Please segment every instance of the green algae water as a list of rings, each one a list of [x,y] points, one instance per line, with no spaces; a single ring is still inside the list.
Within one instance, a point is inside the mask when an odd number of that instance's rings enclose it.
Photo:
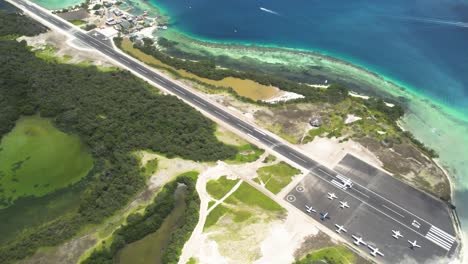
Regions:
[[[468,3],[454,0],[440,1],[435,0],[417,1],[382,1],[360,0],[343,2],[338,0],[324,1],[299,0],[294,2],[277,0],[239,1],[219,0],[194,1],[176,0],[127,0],[127,4],[137,6],[132,12],[141,13],[152,4],[155,8],[150,10],[150,14],[159,14],[157,8],[170,17],[170,30],[161,34],[165,37],[179,41],[181,50],[211,57],[222,56],[261,65],[283,65],[296,71],[304,71],[325,76],[327,80],[343,80],[354,88],[363,88],[371,93],[393,98],[405,104],[408,110],[401,122],[402,126],[440,154],[439,162],[453,178],[455,192],[455,204],[465,230],[468,230],[468,208],[462,205],[468,201],[468,73],[468,51],[465,46],[468,41]]]
[[[17,121],[16,125],[11,132],[3,136],[0,146],[0,182],[1,186],[0,195],[0,208],[7,207],[20,197],[32,196],[39,197],[74,184],[86,176],[93,166],[93,159],[78,137],[65,134],[54,127],[49,119],[33,116],[31,117],[24,117]]]

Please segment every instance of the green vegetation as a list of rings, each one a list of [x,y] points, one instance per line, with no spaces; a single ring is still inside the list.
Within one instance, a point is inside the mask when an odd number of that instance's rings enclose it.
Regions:
[[[70,20],[71,21],[68,21],[74,25],[78,26],[86,24],[86,21],[80,20]]]
[[[247,205],[252,206],[257,206],[268,211],[277,212],[282,212],[285,210],[274,201],[267,196],[256,189],[247,183],[243,182],[237,190],[230,196],[225,200],[228,203],[237,204],[235,203],[241,202]]]
[[[216,224],[219,219],[228,212],[231,212],[231,210],[225,206],[221,204],[220,204],[214,208],[208,215],[206,219],[204,228],[207,228]]]
[[[319,102],[317,101],[336,103],[341,101],[348,97],[348,89],[339,85],[332,85],[327,89],[314,88],[307,85],[298,83],[274,76],[267,75],[254,72],[243,72],[218,68],[213,61],[207,60],[196,61],[190,60],[184,60],[169,56],[158,50],[151,39],[144,39],[143,42],[133,44],[134,48],[138,49],[145,54],[149,55],[158,60],[159,66],[172,67],[176,70],[183,70],[199,77],[211,80],[222,80],[229,77],[232,77],[244,80],[251,80],[265,86],[270,86],[279,87],[280,89],[301,94],[306,98],[295,101]],[[115,38],[114,40],[117,46],[121,47],[123,38]],[[240,97],[250,102],[256,101],[242,96]],[[162,45],[167,45],[167,42],[163,41]],[[180,75],[172,69],[171,72]],[[175,45],[175,42],[170,45]]]
[[[316,263],[339,264],[352,264],[356,263],[356,258],[354,254],[348,249],[344,246],[340,245],[335,247],[327,247],[313,252],[309,254],[304,258],[300,260],[295,262],[295,264],[306,264]]]
[[[210,196],[218,200],[225,196],[233,187],[237,184],[238,180],[230,180],[225,176],[223,176],[216,180],[211,180],[207,183],[206,188],[207,191]]]
[[[171,233],[180,228],[179,223],[184,220],[183,218],[186,208],[186,204],[184,200],[185,192],[184,188],[180,188],[175,191],[175,207],[169,215],[164,220],[162,224],[157,231],[146,236],[142,239],[127,245],[119,252],[116,258],[119,264],[161,264],[162,253],[169,242],[169,238],[171,237]]]
[[[142,171],[143,173],[146,177],[150,177],[150,176],[155,174],[157,170],[158,166],[158,160],[159,159],[155,158],[150,160],[142,167]]]
[[[37,57],[26,46],[24,41],[20,43],[10,40],[0,40],[0,137],[11,131],[20,117],[39,113],[41,117],[50,118],[58,129],[78,136],[89,149],[94,158],[95,164],[93,171],[81,183],[85,185],[77,210],[51,219],[35,228],[21,230],[21,235],[0,246],[0,263],[11,263],[34,253],[39,247],[54,246],[70,238],[78,232],[82,226],[100,223],[125,205],[144,185],[144,176],[140,171],[140,164],[133,154],[135,150],[145,149],[163,154],[168,157],[178,156],[198,161],[209,161],[222,160],[235,156],[236,149],[218,142],[214,135],[215,125],[199,113],[173,96],[165,96],[158,94],[149,86],[126,71],[99,72],[96,67],[81,67],[53,62],[47,62]],[[0,23],[0,31],[4,34],[24,34],[22,28],[10,23]],[[26,26],[30,26],[29,18],[17,15],[15,19],[22,20]],[[31,26],[30,32],[38,33],[42,27]],[[1,21],[8,20],[9,15],[0,12]],[[174,234],[185,235],[179,232]]]
[[[246,144],[237,147],[238,153],[234,156],[236,157],[227,160],[228,163],[234,163],[232,164],[242,163],[246,163],[256,161],[264,152],[264,150],[259,148],[254,145],[250,144]]]
[[[268,190],[275,194],[279,193],[287,184],[289,184],[294,176],[300,174],[301,171],[297,169],[282,161],[277,164],[269,166],[263,167],[257,170],[258,177],[254,180],[259,183],[263,182]]]
[[[275,161],[278,159],[273,155],[269,155],[264,159],[263,163],[270,163]]]
[[[78,181],[87,175],[93,165],[92,157],[81,143],[78,137],[68,135],[56,129],[48,119],[44,119],[36,117],[26,117],[19,120],[13,130],[8,134],[3,137],[0,146],[0,208],[11,205],[18,197],[31,196],[42,196],[48,193],[68,186]]]
[[[43,33],[47,31],[46,27],[36,22],[32,19],[23,15],[24,16],[20,16],[15,13],[7,13],[0,9],[0,36],[15,35],[19,36],[23,35],[30,36],[39,35],[37,34]]]
[[[251,211],[243,210],[235,210],[233,214],[234,215],[233,220],[233,221],[238,223],[243,222],[250,218],[253,214]]]
[[[114,263],[118,256],[118,252],[133,242],[140,241],[148,235],[154,233],[162,227],[163,223],[170,215],[176,207],[177,199],[175,194],[179,184],[184,184],[186,189],[183,198],[186,207],[182,215],[177,221],[178,228],[171,232],[166,245],[159,257],[161,258],[161,263],[177,263],[183,246],[193,230],[198,220],[199,202],[199,198],[195,186],[197,173],[191,172],[178,176],[176,180],[165,185],[163,189],[149,206],[145,210],[144,214],[136,213],[132,214],[127,217],[127,223],[114,232],[110,244],[103,244],[99,249],[95,249],[88,258],[82,263],[86,264],[97,263],[95,264],[109,263]],[[150,264],[155,260],[148,260]],[[153,256],[158,257],[155,253]],[[147,238],[152,239],[153,237]]]

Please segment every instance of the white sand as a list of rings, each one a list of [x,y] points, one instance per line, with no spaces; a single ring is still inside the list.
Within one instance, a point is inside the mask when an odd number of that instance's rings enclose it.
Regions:
[[[262,257],[253,263],[258,264],[281,264],[294,262],[294,253],[301,245],[305,238],[311,235],[318,235],[318,229],[309,222],[305,221],[305,218],[297,214],[301,214],[303,213],[296,210],[294,211],[290,211],[285,222],[281,224],[276,224],[271,227],[269,235],[262,243],[261,246]]]
[[[346,119],[344,123],[347,124],[349,124],[362,119],[363,118],[350,114],[348,114]]]
[[[281,91],[275,96],[274,97],[263,101],[265,102],[273,104],[281,102],[285,102],[291,100],[303,98],[305,97],[303,95],[291,92]]]
[[[381,167],[383,165],[376,156],[371,152],[360,144],[351,140],[341,143],[339,143],[339,139],[334,138],[330,139],[326,138],[316,137],[313,141],[303,145],[298,145],[298,147],[305,151],[310,155],[312,159],[316,160],[331,168],[338,164],[341,159],[348,153],[352,154],[369,163],[377,167]]]

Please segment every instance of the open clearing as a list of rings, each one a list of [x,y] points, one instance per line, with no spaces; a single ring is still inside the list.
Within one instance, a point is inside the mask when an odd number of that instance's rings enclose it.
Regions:
[[[258,177],[254,179],[257,182],[262,185],[274,194],[278,194],[282,189],[292,181],[293,177],[301,173],[301,171],[291,166],[283,161],[282,161],[277,164],[269,166],[262,167],[257,171]]]
[[[19,120],[13,130],[2,138],[0,149],[0,182],[1,186],[0,191],[0,208],[10,205],[19,197],[30,196],[42,196],[48,193],[68,186],[79,181],[81,179],[86,176],[93,166],[93,162],[92,158],[78,137],[66,134],[55,128],[50,120],[35,116],[30,117],[24,117]]]

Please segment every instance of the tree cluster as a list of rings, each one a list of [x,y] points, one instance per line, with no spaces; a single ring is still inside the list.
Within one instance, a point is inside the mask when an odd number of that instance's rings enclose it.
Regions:
[[[177,263],[183,246],[190,236],[198,220],[200,200],[195,187],[196,179],[188,175],[181,175],[174,181],[165,185],[163,189],[154,200],[145,210],[144,214],[136,213],[132,214],[127,217],[127,223],[114,232],[110,246],[106,245],[99,249],[93,251],[89,258],[84,261],[84,264],[91,264],[114,263],[117,253],[128,244],[137,241],[158,230],[167,216],[174,210],[176,201],[175,194],[176,190],[182,183],[186,188],[183,198],[186,205],[186,209],[183,216],[180,220],[179,228],[172,233],[167,246],[163,253],[162,258],[162,263]]]
[[[177,156],[198,161],[210,161],[223,160],[234,156],[237,150],[218,141],[214,135],[215,127],[213,123],[196,111],[175,97],[158,94],[142,81],[125,71],[102,72],[95,67],[82,67],[45,61],[37,57],[26,47],[26,43],[0,39],[0,137],[11,130],[20,116],[36,114],[52,119],[57,127],[66,132],[78,135],[91,152],[95,160],[95,166],[92,172],[86,179],[87,191],[83,193],[78,212],[70,216],[65,216],[27,232],[13,241],[0,247],[0,263],[10,263],[34,253],[38,247],[56,245],[74,235],[82,225],[100,222],[126,204],[144,185],[144,178],[139,168],[139,163],[132,153],[136,150],[145,149],[165,154],[168,158]],[[9,23],[0,23],[0,31],[9,34],[23,34],[22,28]],[[0,21],[4,21],[6,14],[0,12]],[[25,16],[16,15],[24,23]]]
[[[22,14],[18,13],[7,13],[0,9],[0,36],[13,35],[18,35],[33,36],[47,31],[46,27],[36,22],[32,19]]]

